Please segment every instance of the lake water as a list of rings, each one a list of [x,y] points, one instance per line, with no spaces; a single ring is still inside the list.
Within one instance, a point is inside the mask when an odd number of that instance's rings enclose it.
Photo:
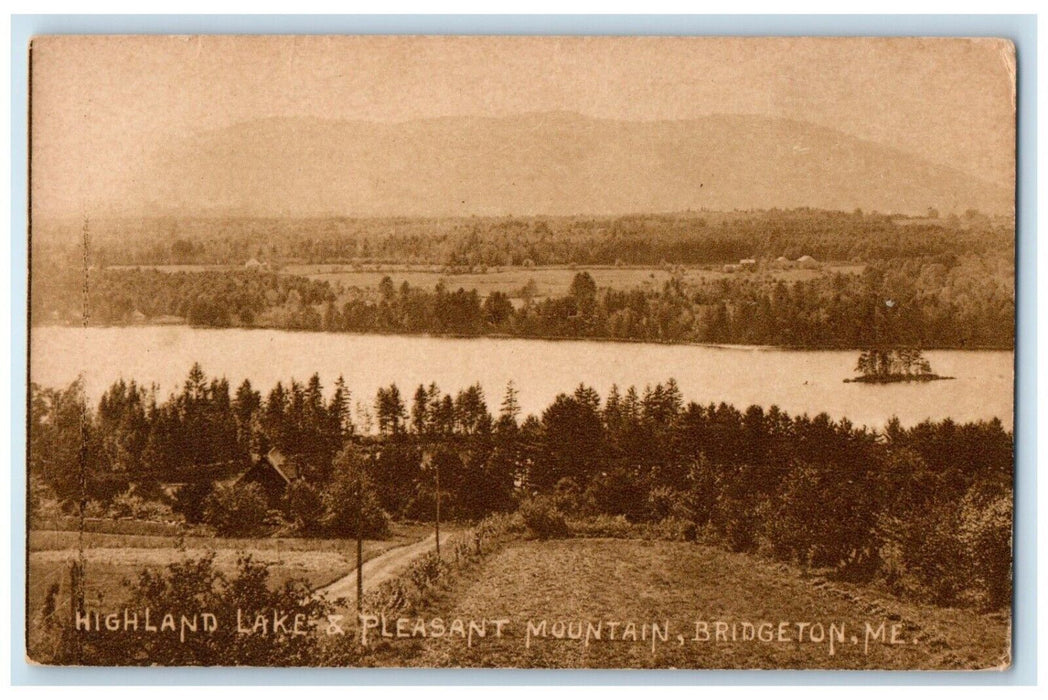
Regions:
[[[803,351],[756,348],[483,338],[463,339],[160,326],[107,328],[39,327],[31,331],[31,380],[46,386],[65,386],[83,372],[89,398],[94,404],[111,383],[120,378],[159,385],[163,396],[181,386],[193,362],[200,362],[208,376],[226,376],[234,388],[245,378],[265,393],[279,380],[306,379],[316,371],[328,392],[339,375],[344,376],[354,399],[372,403],[377,388],[395,382],[408,400],[418,384],[435,381],[444,392],[453,392],[480,381],[492,412],[497,412],[507,381],[514,380],[524,413],[539,413],[561,392],[570,392],[582,381],[605,396],[612,385],[642,387],[675,377],[686,400],[730,403],[741,409],[751,404],[776,405],[792,414],[825,412],[835,418],[847,417],[857,424],[880,428],[893,415],[909,426],[924,419],[950,417],[960,422],[997,417],[1010,429],[1013,421],[1013,354],[999,351],[930,351],[925,354],[937,374],[955,377],[952,381],[881,385],[842,382],[853,374],[857,351]]]

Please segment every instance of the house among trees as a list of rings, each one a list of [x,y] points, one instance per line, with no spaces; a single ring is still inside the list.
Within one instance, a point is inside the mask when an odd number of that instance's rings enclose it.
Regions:
[[[135,309],[131,315],[131,322],[137,324],[146,323],[147,317],[144,313],[137,309]]]
[[[273,448],[265,455],[257,456],[253,455],[252,466],[243,473],[236,481],[237,486],[253,483],[259,486],[272,504],[282,498],[291,482],[298,477],[295,468],[277,448]]]
[[[260,271],[268,268],[268,265],[259,261],[259,260],[255,258],[251,258],[244,265],[245,269],[249,270]]]

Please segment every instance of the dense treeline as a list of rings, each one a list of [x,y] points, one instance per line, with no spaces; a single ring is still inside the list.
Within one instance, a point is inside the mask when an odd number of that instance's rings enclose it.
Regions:
[[[821,260],[875,260],[955,254],[1002,254],[1010,258],[1014,252],[1014,221],[970,211],[964,216],[911,218],[870,213],[801,209],[740,212],[701,212],[610,217],[482,217],[439,219],[243,219],[142,219],[94,220],[89,226],[94,260],[103,265],[207,264],[242,263],[252,257],[276,262],[333,263],[369,262],[456,265],[561,265],[628,264],[632,265],[732,263],[748,257],[773,259],[781,255],[794,259],[806,254]],[[33,248],[56,260],[77,261],[81,221],[35,223]]]
[[[568,295],[514,305],[508,295],[497,291],[482,299],[475,291],[451,291],[440,285],[432,293],[404,284],[396,291],[389,282],[379,299],[360,297],[326,308],[320,329],[357,332],[444,333],[468,335],[505,334],[518,337],[607,338],[668,342],[706,342],[828,348],[863,348],[878,345],[1011,348],[1014,344],[1014,298],[1010,280],[978,260],[970,259],[949,264],[940,262],[869,265],[861,275],[835,274],[789,284],[769,278],[739,277],[688,284],[674,276],[659,291],[599,289],[588,272],[577,273]]]
[[[680,342],[761,344],[821,348],[892,346],[1013,348],[1014,342],[1014,230],[1011,222],[970,212],[963,217],[917,219],[802,209],[789,211],[679,214],[602,218],[561,217],[442,219],[177,220],[101,221],[92,226],[88,307],[92,323],[120,324],[166,317],[208,327],[250,326],[333,331],[602,338]],[[432,263],[460,270],[496,265],[605,264],[660,265],[683,273],[682,265],[712,265],[751,257],[764,261],[805,255],[824,260],[864,261],[863,274],[824,274],[788,284],[765,269],[695,282],[678,273],[660,290],[600,289],[583,273],[566,296],[538,299],[525,287],[481,297],[475,290],[450,288],[445,281],[430,290],[384,281],[379,290],[348,290],[299,276],[242,270],[175,272],[108,268],[113,264],[239,264],[251,256],[263,261]],[[83,254],[72,226],[35,237],[32,307],[35,322],[78,322],[84,303]]]
[[[163,272],[151,269],[93,269],[87,278],[89,322],[105,325],[134,322],[136,312],[144,318],[174,317],[194,325],[220,327],[266,325],[289,328],[316,328],[315,308],[335,298],[329,284],[304,277],[243,270],[176,272]],[[83,311],[84,276],[81,268],[60,269],[51,265],[40,265],[35,272],[31,296],[32,310],[35,321],[80,319]]]
[[[172,504],[189,522],[235,508],[240,525],[248,514],[266,515],[266,509],[243,504],[255,496],[211,485],[248,466],[251,455],[277,446],[294,466],[295,481],[280,502],[268,506],[304,532],[350,533],[358,496],[377,529],[382,526],[381,511],[399,518],[432,518],[438,469],[444,517],[472,519],[528,502],[570,515],[681,523],[693,535],[811,566],[832,568],[859,581],[875,579],[946,605],[964,601],[1003,606],[1010,591],[1012,436],[998,420],[960,425],[948,420],[903,427],[893,420],[880,432],[825,416],[790,416],[775,408],[685,404],[673,380],[642,390],[613,388],[607,398],[582,385],[557,397],[540,416],[521,417],[512,384],[493,415],[481,386],[468,387],[453,397],[434,385],[418,387],[409,397],[394,385],[381,389],[373,402],[377,435],[358,428],[350,418],[350,398],[340,381],[327,399],[316,376],[306,383],[278,384],[264,397],[246,381],[233,393],[225,380],[209,379],[195,366],[181,391],[160,402],[155,391],[118,381],[91,411],[78,384],[63,390],[32,388],[29,461],[34,513],[47,498],[75,507],[85,487],[89,498],[103,502],[135,483],[138,493],[160,494],[159,482],[185,482]]]
[[[512,297],[498,290],[483,298],[474,290],[449,290],[442,281],[432,291],[383,279],[377,290],[339,294],[327,283],[302,277],[249,271],[170,273],[147,270],[103,270],[92,273],[89,298],[91,322],[105,324],[127,323],[166,315],[184,318],[189,324],[219,327],[250,326],[366,333],[426,333],[476,336],[497,334],[524,337],[604,338],[654,341],[759,344],[819,348],[862,348],[893,345],[932,348],[1012,348],[1014,344],[1014,289],[1010,263],[975,257],[942,257],[868,264],[861,274],[830,274],[788,284],[770,275],[742,274],[695,283],[676,273],[659,290],[599,289],[589,273],[578,272],[567,295],[542,299]],[[68,271],[63,275],[53,269],[34,280],[33,311],[36,321],[77,320],[82,306],[82,280]]]

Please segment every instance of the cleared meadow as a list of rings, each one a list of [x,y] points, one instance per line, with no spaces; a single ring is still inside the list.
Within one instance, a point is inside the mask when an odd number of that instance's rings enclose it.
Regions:
[[[483,298],[498,290],[516,298],[529,282],[534,282],[533,297],[538,298],[567,295],[576,273],[584,271],[591,275],[599,288],[660,290],[675,272],[662,267],[514,267],[490,268],[485,272],[456,273],[432,266],[393,266],[356,269],[348,265],[292,265],[282,267],[281,273],[305,276],[317,280],[325,281],[346,289],[374,290],[387,275],[398,289],[404,281],[413,287],[431,290],[442,280],[449,290],[476,290]],[[790,282],[807,280],[831,273],[858,274],[865,268],[863,264],[830,264],[817,269],[788,268],[784,269],[767,268],[753,272],[725,272],[721,269],[691,267],[677,270],[686,284],[699,284],[707,281],[739,277],[780,280]]]
[[[1002,616],[899,602],[864,588],[827,581],[757,558],[690,543],[632,540],[570,539],[511,543],[454,586],[423,615],[476,620],[511,618],[503,637],[473,638],[471,647],[461,639],[397,639],[384,642],[380,658],[395,665],[574,668],[740,668],[915,669],[996,668],[1008,663],[1009,620]],[[666,642],[640,638],[642,625],[669,624]],[[603,622],[601,640],[568,638],[590,623]],[[526,621],[545,622],[546,635],[527,634]],[[623,639],[627,622],[636,624],[638,640]],[[875,633],[883,622],[884,638],[868,640],[867,622]],[[831,625],[842,631],[842,638],[829,645]],[[705,623],[709,639],[700,641],[699,622]],[[718,640],[717,623],[724,623],[724,637]],[[552,634],[559,621],[562,638]],[[890,644],[894,624],[898,643]],[[618,623],[613,634],[609,623]]]

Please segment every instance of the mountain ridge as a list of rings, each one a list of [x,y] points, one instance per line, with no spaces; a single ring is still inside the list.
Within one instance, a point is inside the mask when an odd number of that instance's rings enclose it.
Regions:
[[[1012,213],[1013,193],[956,169],[820,125],[761,115],[713,115],[684,120],[628,121],[590,117],[573,112],[536,112],[507,116],[448,116],[389,123],[309,117],[266,117],[167,141],[130,167],[117,207],[129,215],[214,212],[253,216],[425,216],[509,215],[608,215],[712,209],[815,208],[917,214],[933,207],[945,213],[976,209],[992,213]]]

